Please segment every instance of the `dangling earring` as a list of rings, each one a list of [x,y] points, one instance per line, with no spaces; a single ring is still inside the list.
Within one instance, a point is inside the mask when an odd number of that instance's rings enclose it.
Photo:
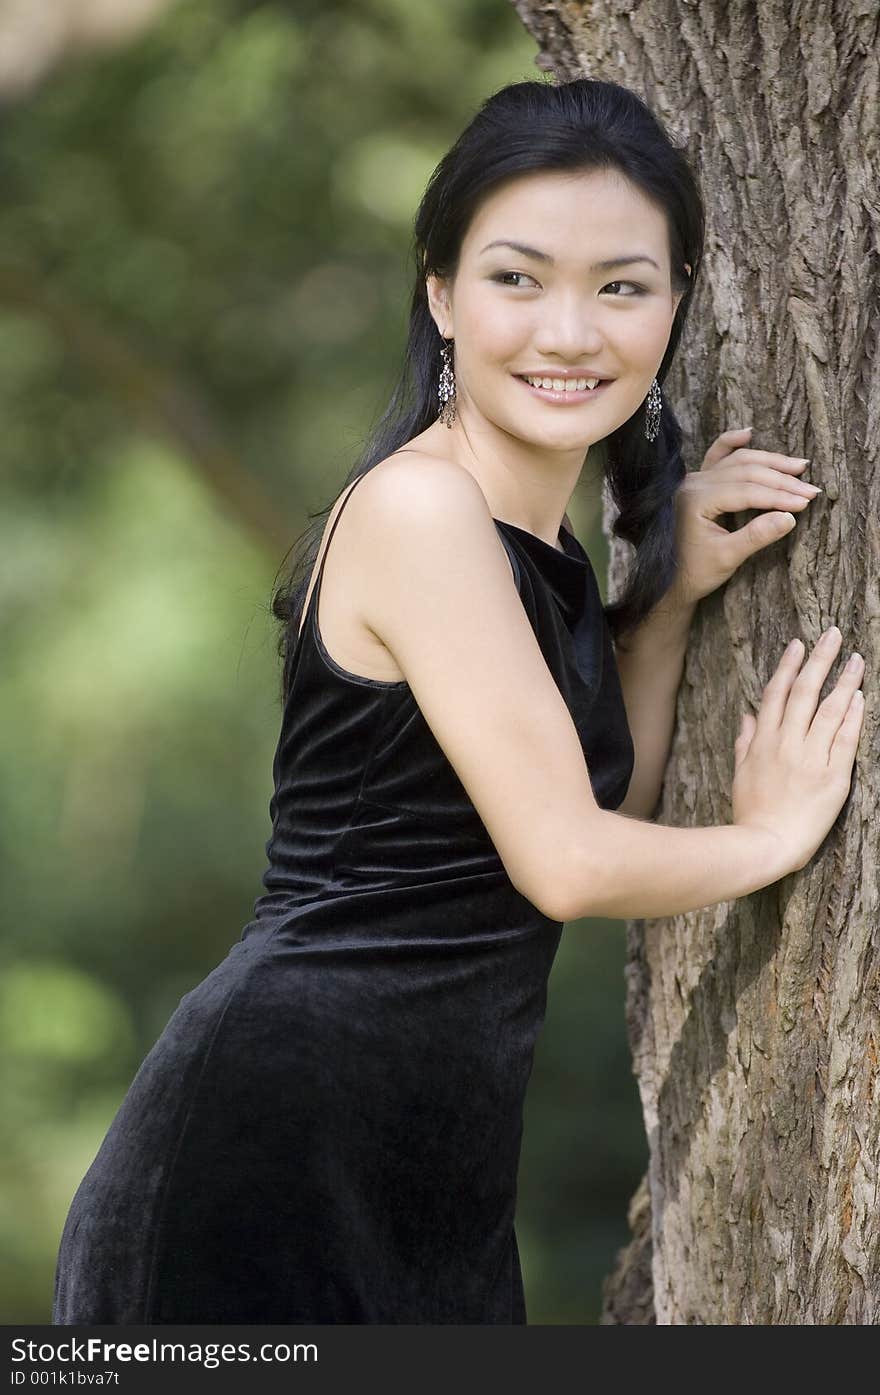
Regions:
[[[442,369],[440,376],[438,390],[438,396],[440,404],[439,417],[448,428],[452,428],[456,413],[455,398],[456,389],[454,371],[452,364],[452,347],[454,340],[443,341],[441,349]]]
[[[655,376],[646,400],[645,436],[650,442],[655,440],[659,430],[662,402],[658,381]]]

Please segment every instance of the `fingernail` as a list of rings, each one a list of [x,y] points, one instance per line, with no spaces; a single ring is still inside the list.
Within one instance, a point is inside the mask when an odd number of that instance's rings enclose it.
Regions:
[[[854,671],[858,668],[861,662],[861,656],[858,652],[854,652],[848,661],[846,665],[847,670]]]
[[[805,466],[809,465],[812,461],[810,459],[794,458],[794,463]]]
[[[814,485],[810,482],[804,481],[803,483],[815,494],[819,492],[823,492],[822,487]]]

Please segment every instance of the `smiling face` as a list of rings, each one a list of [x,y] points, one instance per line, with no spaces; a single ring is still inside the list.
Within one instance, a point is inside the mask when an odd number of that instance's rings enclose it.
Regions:
[[[492,192],[479,207],[463,239],[457,271],[451,281],[428,276],[426,285],[431,312],[443,338],[454,338],[457,422],[465,432],[482,432],[493,427],[542,451],[581,454],[625,422],[643,403],[665,353],[680,295],[672,292],[666,215],[617,171],[576,172],[538,172],[515,177]],[[590,391],[563,392],[530,387],[522,375],[609,379],[592,396]],[[633,258],[628,265],[597,265]]]

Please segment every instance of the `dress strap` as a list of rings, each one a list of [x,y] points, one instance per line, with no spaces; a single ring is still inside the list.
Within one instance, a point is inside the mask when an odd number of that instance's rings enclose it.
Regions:
[[[321,643],[317,622],[317,608],[324,567],[331,540],[340,517],[353,490],[368,471],[364,471],[350,482],[324,542],[323,535],[319,545],[319,552],[324,544],[319,563],[313,574],[314,579],[311,585],[311,592],[302,614],[297,637],[297,651],[300,648],[305,630],[311,625],[319,644]]]
[[[341,666],[328,651],[320,633],[318,621],[318,609],[324,566],[336,525],[348,499],[359,481],[373,467],[369,467],[349,483],[326,537],[321,539],[322,553],[311,584],[311,593],[301,617],[295,653],[299,655],[307,634],[321,658],[323,665],[339,677],[362,688],[391,689],[408,689],[408,684],[405,679],[395,680],[378,679],[356,673]]]
[[[322,554],[313,589],[313,595],[319,590],[324,566],[332,537],[347,502],[357,485],[369,471],[363,471],[350,484],[330,528]]]

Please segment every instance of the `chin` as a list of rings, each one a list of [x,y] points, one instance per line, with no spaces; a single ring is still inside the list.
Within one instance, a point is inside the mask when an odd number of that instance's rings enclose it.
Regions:
[[[516,424],[524,434],[534,438],[536,444],[552,442],[562,446],[575,445],[585,437],[594,437],[597,432],[597,416],[594,412],[581,414],[571,407],[562,407],[555,414],[550,412],[542,420],[527,412],[516,418]],[[603,435],[605,429],[600,426]]]
[[[563,451],[577,450],[582,448],[586,451],[590,446],[607,433],[600,426],[597,433],[596,423],[591,421],[589,435],[583,423],[578,428],[566,427],[561,422],[554,427],[545,423],[540,428],[533,423],[513,423],[507,428],[511,433],[535,446]]]

